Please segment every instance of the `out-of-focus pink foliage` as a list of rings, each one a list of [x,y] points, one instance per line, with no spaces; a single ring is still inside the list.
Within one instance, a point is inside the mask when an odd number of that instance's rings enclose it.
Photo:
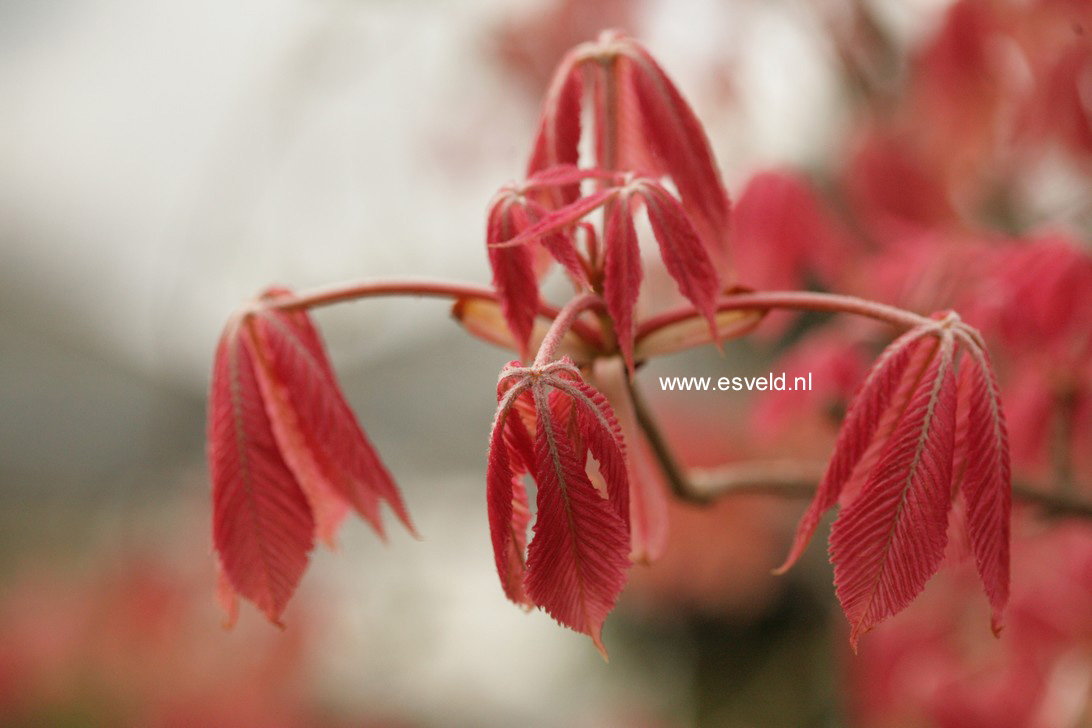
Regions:
[[[740,280],[755,289],[786,290],[805,288],[812,282],[828,283],[836,279],[840,264],[847,253],[841,236],[810,183],[795,172],[787,170],[769,170],[753,175],[736,202],[733,217],[733,261]]]
[[[682,614],[750,619],[760,615],[781,590],[785,582],[769,577],[770,565],[781,555],[784,505],[763,496],[738,496],[703,506],[668,499],[664,515],[666,522],[666,541],[662,555],[647,567],[634,569],[622,603],[635,611],[676,619]],[[782,453],[776,442],[752,436],[736,416],[707,400],[687,402],[663,395],[651,399],[677,457],[687,468],[711,468],[755,457],[777,458]]]
[[[914,725],[934,725],[946,728],[1048,728],[1086,725],[1092,718],[1092,589],[1092,532],[1082,524],[1042,526],[1025,517],[1017,534],[1019,546],[1013,553],[1013,589],[1003,640],[991,640],[980,628],[980,606],[970,568],[945,569],[927,593],[905,612],[898,623],[878,627],[855,659],[847,662],[850,704],[854,724],[874,728]]]
[[[870,356],[866,346],[852,330],[824,329],[810,335],[787,351],[773,366],[791,379],[810,376],[811,389],[806,391],[790,390],[768,392],[757,402],[752,417],[758,435],[765,438],[791,439],[795,446],[803,446],[805,440],[834,434],[845,413],[849,401],[868,371]],[[809,453],[801,452],[802,457]]]
[[[281,633],[242,627],[228,637],[210,638],[209,626],[216,623],[215,609],[207,598],[208,578],[203,569],[193,571],[164,556],[113,556],[110,565],[82,573],[39,561],[6,581],[0,595],[0,712],[6,722],[22,725],[50,724],[191,726],[196,725],[292,727],[322,724],[349,725],[319,705],[307,684],[308,653],[318,625],[307,608],[299,610],[292,629]]]

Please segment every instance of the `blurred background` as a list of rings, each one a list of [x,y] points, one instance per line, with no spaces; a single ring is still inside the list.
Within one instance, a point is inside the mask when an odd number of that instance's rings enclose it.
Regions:
[[[465,336],[444,303],[403,299],[343,305],[316,314],[352,405],[403,490],[423,540],[394,531],[386,546],[353,518],[343,527],[337,553],[318,550],[279,632],[247,605],[233,632],[219,627],[204,454],[204,396],[218,330],[236,305],[275,281],[296,288],[363,277],[432,276],[489,282],[483,239],[486,203],[499,186],[523,173],[545,84],[563,52],[607,27],[622,27],[648,45],[703,120],[734,200],[739,278],[757,288],[811,287],[865,295],[926,312],[959,303],[996,343],[1021,481],[1088,498],[1092,473],[1092,273],[1092,12],[1084,0],[565,0],[444,2],[440,0],[37,1],[0,1],[0,636],[0,723],[177,725],[1092,726],[1092,539],[1087,521],[1018,513],[1013,611],[1008,643],[989,636],[986,603],[964,562],[939,575],[913,609],[875,631],[852,657],[819,538],[790,576],[773,578],[803,503],[759,496],[733,497],[705,510],[673,504],[667,553],[653,567],[638,566],[606,630],[608,667],[586,639],[508,604],[496,580],[484,507],[485,450],[497,371],[512,356]],[[828,457],[841,411],[879,345],[880,333],[858,326],[773,316],[753,342],[656,362],[644,387],[688,464],[711,465],[744,457]],[[771,364],[814,372],[821,391],[806,400],[653,393],[654,376],[765,372]]]

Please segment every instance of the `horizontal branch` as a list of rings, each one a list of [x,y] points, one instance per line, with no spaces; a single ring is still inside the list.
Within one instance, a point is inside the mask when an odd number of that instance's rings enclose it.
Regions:
[[[301,291],[266,301],[264,305],[283,310],[310,309],[369,298],[392,296],[411,296],[454,300],[465,299],[477,299],[499,302],[499,296],[495,289],[485,286],[460,282],[420,278],[416,279],[395,279],[345,282]],[[576,334],[594,346],[601,343],[600,333],[583,321],[575,320],[568,327]],[[540,301],[538,315],[552,320],[557,318],[561,309]]]
[[[702,502],[712,501],[729,495],[762,494],[785,498],[809,498],[813,495],[825,471],[823,464],[791,461],[745,461],[711,469],[690,470],[688,485],[692,499]],[[1012,487],[1014,499],[1040,507],[1049,515],[1092,518],[1092,502],[1048,491],[1022,483],[1014,483]]]
[[[687,472],[678,463],[636,387],[630,383],[632,398],[638,421],[675,495],[683,500],[704,505],[732,495],[762,494],[776,497],[805,499],[813,496],[826,469],[822,463],[783,460],[769,461],[746,461],[709,469],[694,469]],[[1061,493],[1053,492],[1024,483],[1014,483],[1012,489],[1014,499],[1039,507],[1047,516],[1060,517],[1092,518],[1092,502]]]
[[[926,325],[935,324],[935,320],[892,306],[852,296],[806,291],[763,291],[757,292],[729,294],[716,299],[716,311],[747,310],[797,310],[832,313],[846,313],[863,316],[905,329]],[[655,316],[640,323],[637,328],[636,337],[641,338],[656,330],[694,316],[696,310],[691,306],[683,306]]]

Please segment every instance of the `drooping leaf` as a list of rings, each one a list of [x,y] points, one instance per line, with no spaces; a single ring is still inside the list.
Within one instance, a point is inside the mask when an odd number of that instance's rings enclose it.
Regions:
[[[512,446],[509,439],[517,426],[521,428],[518,415],[510,406],[519,393],[519,389],[511,389],[503,397],[494,422],[490,439],[487,473],[487,505],[491,536],[497,570],[506,595],[514,603],[530,606],[530,601],[524,590],[524,550],[526,546],[526,532],[530,517],[525,490],[512,463]]]
[[[634,332],[634,312],[643,275],[637,236],[630,213],[628,196],[623,195],[612,203],[607,212],[605,239],[605,260],[603,288],[603,295],[614,325],[614,331],[621,353],[632,375],[634,368],[633,348]]]
[[[679,191],[684,205],[711,257],[723,267],[727,265],[730,212],[729,197],[721,179],[710,145],[700,122],[679,91],[646,49],[631,39],[626,39],[624,54],[633,67],[629,77],[641,116],[645,139],[662,165],[661,171],[669,174]]]
[[[578,413],[573,399],[564,392],[554,388],[547,393],[550,410],[549,416],[571,446],[574,456],[579,462],[586,463],[588,454],[588,448],[578,420]],[[543,416],[538,414],[536,405],[536,419],[541,420]],[[548,381],[553,384],[558,381],[551,377]]]
[[[553,380],[550,384],[569,397],[580,439],[597,462],[607,487],[608,498],[617,511],[620,517],[628,521],[629,513],[629,489],[625,445],[619,424],[610,405],[603,394],[581,380],[570,383],[563,380]]]
[[[306,313],[266,308],[254,314],[254,325],[262,367],[259,371],[266,391],[279,390],[280,396],[266,399],[267,409],[274,420],[274,434],[288,436],[277,440],[281,450],[305,492],[313,500],[334,493],[348,502],[381,536],[384,530],[378,504],[385,501],[411,534],[414,529],[396,484],[361,428],[341,391],[316,329]],[[282,401],[288,408],[270,406]],[[315,508],[315,513],[324,512],[324,507]]]
[[[496,289],[504,316],[523,356],[527,356],[530,337],[539,305],[539,293],[532,252],[527,246],[495,247],[494,244],[504,242],[518,235],[521,229],[513,217],[520,204],[512,196],[503,193],[495,198],[490,210],[487,226],[487,250],[493,274],[493,284]]]
[[[487,487],[491,535],[498,572],[507,595],[517,603],[540,606],[561,623],[589,635],[602,652],[600,629],[626,580],[629,545],[629,487],[622,433],[607,399],[584,381],[579,370],[567,357],[547,364],[525,367],[512,361],[502,370],[498,383],[498,409],[491,438]],[[522,558],[527,509],[519,477],[530,473],[538,487],[538,512],[525,562]],[[595,459],[598,469],[589,476],[589,454]],[[523,573],[522,591],[513,581]]]
[[[551,83],[542,109],[540,121],[526,175],[530,177],[541,170],[560,165],[577,165],[579,160],[579,143],[581,135],[581,115],[584,90],[582,66],[576,62],[575,53],[570,53],[560,64]],[[545,190],[546,203],[549,208],[555,209],[571,203],[579,197],[579,184],[574,183],[558,189]]]
[[[626,463],[629,486],[629,513],[631,540],[630,558],[632,562],[651,563],[657,560],[666,548],[668,535],[668,510],[667,491],[660,472],[647,452],[628,390],[625,365],[619,357],[596,359],[593,372],[595,385],[608,400],[617,419],[626,448]]]
[[[661,251],[661,257],[668,273],[675,281],[681,292],[705,317],[715,338],[717,333],[716,312],[716,298],[720,290],[720,284],[714,265],[682,206],[660,184],[647,180],[640,185],[640,193],[645,202],[648,217]]]
[[[908,332],[891,344],[875,362],[851,403],[838,436],[833,455],[814,498],[798,524],[790,552],[783,564],[774,571],[779,574],[784,573],[799,559],[808,544],[824,513],[839,501],[844,487],[875,438],[880,424],[906,374],[914,352],[923,342],[924,331],[917,329]]]
[[[619,169],[635,171],[639,173],[668,174],[663,161],[658,155],[659,150],[646,139],[647,126],[644,120],[641,105],[631,79],[634,69],[634,62],[625,55],[620,55],[607,67],[599,67],[604,80],[609,75],[609,83],[613,84],[613,92],[610,99],[613,103],[613,131],[615,135],[617,164]]]
[[[533,539],[529,547],[525,584],[527,595],[560,623],[589,635],[605,658],[606,652],[601,639],[601,628],[625,583],[628,568],[629,536],[626,524],[613,505],[595,489],[565,436],[551,416],[545,392],[536,388],[535,397],[539,420],[535,442],[538,481],[537,512]]]
[[[257,376],[258,358],[251,319],[246,314],[231,319],[219,343],[213,368],[208,415],[207,444],[212,487],[213,515],[213,541],[223,571],[219,591],[221,603],[231,605],[229,620],[234,618],[234,592],[253,602],[272,622],[279,624],[280,616],[303,575],[313,543],[314,523],[309,503],[282,456],[263,402]]]
[[[999,389],[986,352],[969,342],[960,375],[960,389],[966,391],[968,408],[967,421],[965,467],[960,488],[966,502],[966,521],[968,534],[980,576],[992,608],[991,626],[996,635],[1001,630],[1002,614],[1008,600],[1011,496],[1011,480],[1007,429],[1000,402]]]
[[[270,362],[265,360],[259,335],[257,374],[259,386],[276,442],[282,456],[306,497],[311,509],[317,537],[332,549],[336,545],[335,536],[350,507],[349,501],[334,481],[342,477],[328,462],[320,463],[313,436],[308,435],[297,414],[284,382],[277,379]],[[378,510],[378,500],[372,496],[368,505],[368,512],[375,514]]]
[[[900,611],[918,594],[942,562],[947,541],[948,514],[950,506],[957,392],[953,368],[953,342],[950,332],[945,332],[927,371],[917,384],[909,405],[859,495],[842,512],[832,527],[830,546],[837,596],[851,625],[851,644],[855,647],[860,636],[887,617]]]

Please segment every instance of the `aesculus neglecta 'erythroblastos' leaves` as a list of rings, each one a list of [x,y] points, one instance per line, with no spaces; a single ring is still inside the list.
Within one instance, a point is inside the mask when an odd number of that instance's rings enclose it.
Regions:
[[[669,521],[667,487],[658,464],[648,449],[633,406],[625,364],[619,357],[600,357],[591,364],[591,382],[607,398],[616,416],[626,447],[627,475],[630,487],[629,508],[631,539],[630,560],[635,563],[651,564],[662,556],[667,545]]]
[[[498,408],[491,433],[487,480],[488,513],[497,569],[506,595],[517,604],[540,607],[562,624],[590,636],[605,658],[606,652],[600,636],[602,625],[625,583],[630,562],[629,487],[624,446],[620,428],[605,397],[582,380],[578,370],[567,358],[544,366],[524,367],[513,361],[502,370],[498,386]],[[526,497],[520,477],[530,473],[538,487],[534,536],[523,554],[527,523]],[[600,491],[588,475],[588,454],[595,459],[604,487]]]
[[[804,550],[824,511],[840,501],[843,509],[831,529],[830,546],[837,595],[851,626],[851,644],[855,647],[860,636],[910,603],[942,563],[948,538],[949,514],[956,484],[967,503],[966,526],[992,611],[991,627],[998,633],[1008,593],[1010,482],[1007,436],[995,380],[978,333],[950,313],[904,334],[881,354],[850,405],[831,460],[815,498],[800,521],[791,551],[779,573],[790,567]]]
[[[638,240],[630,209],[631,204],[629,194],[624,194],[613,202],[607,212],[604,239],[605,252],[603,294],[622,356],[628,368],[633,371],[634,313],[643,276]]]
[[[234,612],[232,594],[237,593],[252,601],[275,623],[302,576],[314,536],[331,545],[340,522],[351,506],[383,537],[380,504],[385,501],[412,534],[413,526],[396,485],[358,424],[337,383],[317,330],[306,313],[269,306],[273,299],[291,297],[286,289],[270,288],[262,298],[232,318],[221,339],[213,371],[209,409],[208,454],[212,476],[214,544],[220,558],[222,599]]]
[[[718,274],[683,206],[659,183],[649,180],[639,180],[634,184],[642,199],[667,272],[677,284],[680,293],[693,304],[709,323],[710,331],[719,345],[719,340],[715,301],[721,287]]]
[[[213,515],[213,542],[220,559],[220,601],[233,617],[236,593],[250,600],[275,624],[301,579],[313,544],[314,522],[310,505],[281,453],[262,399],[257,377],[258,365],[255,338],[245,315],[237,315],[230,320],[218,345],[211,382],[207,432],[207,449],[212,485]]]
[[[956,335],[965,341],[966,347],[960,370],[960,387],[961,403],[966,400],[967,410],[962,442],[957,441],[957,462],[963,462],[964,471],[958,474],[960,490],[966,504],[966,524],[977,567],[992,608],[991,628],[999,634],[1002,624],[1002,613],[1009,596],[1009,554],[1011,499],[1009,449],[1007,429],[1001,406],[999,387],[986,350],[977,339],[960,332]]]
[[[609,186],[595,191],[549,213],[513,237],[490,234],[490,253],[500,297],[516,337],[529,337],[537,304],[537,290],[530,270],[531,259],[526,251],[518,260],[508,252],[552,237],[568,235],[585,216],[605,206],[605,221],[602,289],[619,348],[632,375],[634,368],[635,309],[643,276],[639,244],[632,216],[637,200],[643,202],[667,272],[677,284],[679,291],[705,317],[711,334],[718,343],[720,338],[715,303],[721,286],[715,266],[682,204],[658,182],[649,178],[612,177],[606,174]],[[601,171],[565,167],[548,169],[538,173],[539,184],[563,184],[576,179],[605,176]],[[505,271],[510,281],[503,278],[499,271]]]
[[[489,260],[493,275],[493,281],[505,320],[524,357],[526,353],[539,304],[539,294],[533,252],[529,246],[496,247],[492,244],[508,241],[521,232],[515,209],[519,204],[516,193],[510,190],[502,190],[495,198],[489,209],[486,235]]]
[[[885,350],[874,364],[850,405],[839,433],[835,449],[815,497],[799,523],[790,552],[784,563],[774,572],[785,573],[802,554],[825,512],[839,501],[845,486],[875,437],[877,428],[883,415],[888,409],[910,362],[911,355],[924,336],[924,331],[912,330],[898,339]]]
[[[667,174],[674,181],[688,215],[699,232],[712,258],[726,267],[729,247],[728,240],[731,206],[707,137],[699,120],[668,76],[644,47],[629,38],[624,38],[626,66],[631,68],[628,80],[634,90],[644,134],[644,143],[654,151],[652,158],[661,162],[662,167],[655,171]]]
[[[557,164],[578,164],[585,85],[595,89],[596,165],[612,171],[624,169],[669,176],[680,193],[683,204],[708,253],[722,272],[727,270],[730,201],[701,123],[672,81],[642,45],[619,31],[604,31],[597,41],[576,46],[559,64],[543,106],[528,175]],[[578,194],[574,186],[552,197],[556,206],[571,204]],[[615,130],[614,144],[606,143],[607,129]],[[584,84],[586,72],[592,83]]]
[[[573,62],[578,51],[572,50],[563,60],[549,86],[526,175],[531,177],[540,170],[561,165],[577,165],[579,161],[579,144],[581,136],[582,99],[584,94],[583,67]],[[579,185],[571,184],[565,187],[549,191],[549,206],[555,208],[574,201],[579,195]]]
[[[906,409],[883,452],[857,497],[844,508],[831,530],[830,555],[834,565],[836,593],[852,628],[850,640],[854,648],[860,635],[910,603],[940,566],[947,543],[948,510],[951,504],[951,482],[955,435],[956,395],[952,337],[944,335],[919,380]]]

